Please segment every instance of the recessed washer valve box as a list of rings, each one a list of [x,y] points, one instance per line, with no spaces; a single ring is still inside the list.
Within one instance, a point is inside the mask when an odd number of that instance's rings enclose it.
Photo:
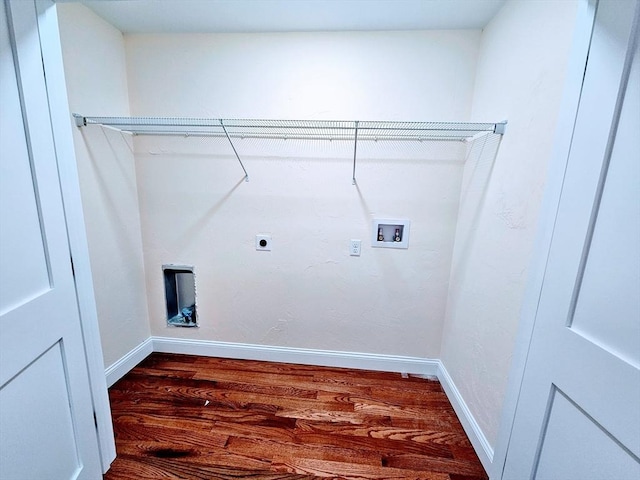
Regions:
[[[410,228],[410,221],[406,219],[391,219],[386,218],[382,219],[374,219],[372,222],[372,237],[371,244],[373,247],[407,249],[408,245]]]

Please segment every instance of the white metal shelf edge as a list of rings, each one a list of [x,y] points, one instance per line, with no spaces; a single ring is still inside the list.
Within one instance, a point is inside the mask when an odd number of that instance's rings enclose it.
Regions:
[[[400,141],[472,141],[483,135],[492,134],[504,135],[507,121],[492,123],[376,121],[314,120],[223,119],[190,118],[178,117],[119,117],[85,116],[73,113],[77,128],[92,125],[99,125],[135,135],[217,136],[227,139],[248,181],[248,174],[234,144],[233,138],[262,138],[346,140],[353,143],[353,173],[352,183],[356,184],[356,167],[358,142],[383,140]]]

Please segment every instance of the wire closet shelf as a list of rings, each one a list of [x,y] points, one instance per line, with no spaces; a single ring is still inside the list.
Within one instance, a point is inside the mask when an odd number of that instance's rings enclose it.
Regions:
[[[87,116],[73,114],[77,126],[99,125],[134,135],[205,136],[226,137],[245,174],[245,180],[250,179],[233,141],[245,138],[272,139],[328,140],[340,140],[353,142],[353,184],[357,183],[355,178],[358,142],[367,141],[470,141],[487,134],[504,134],[507,121],[494,123],[376,121],[288,120],[244,119],[220,119],[165,117],[119,117]]]

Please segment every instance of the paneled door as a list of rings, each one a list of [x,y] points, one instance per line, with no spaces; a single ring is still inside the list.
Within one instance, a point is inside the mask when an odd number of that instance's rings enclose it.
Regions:
[[[640,478],[640,65],[638,41],[640,2],[633,0],[601,0],[597,5],[585,75],[535,322],[502,477],[506,480],[540,479],[551,480],[636,480]]]
[[[84,346],[75,290],[53,138],[34,1],[0,1],[0,424],[0,476],[3,480],[88,479],[101,478],[101,469]]]

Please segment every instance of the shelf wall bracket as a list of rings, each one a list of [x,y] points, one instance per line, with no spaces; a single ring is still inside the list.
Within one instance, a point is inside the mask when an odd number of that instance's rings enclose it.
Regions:
[[[495,124],[494,131],[493,133],[496,134],[503,135],[505,134],[507,121],[506,120],[502,122],[500,122]]]
[[[245,174],[245,182],[249,182],[249,178],[248,173],[242,161],[239,156],[231,138],[229,135],[225,126],[222,119],[220,119],[220,124],[230,144],[237,159]]]
[[[354,143],[354,153],[353,162],[352,183],[354,185],[356,185],[356,165],[357,153],[358,131],[359,121],[355,121]]]
[[[87,125],[86,119],[84,116],[74,113],[73,116],[75,121],[75,125],[78,127],[82,127]]]

